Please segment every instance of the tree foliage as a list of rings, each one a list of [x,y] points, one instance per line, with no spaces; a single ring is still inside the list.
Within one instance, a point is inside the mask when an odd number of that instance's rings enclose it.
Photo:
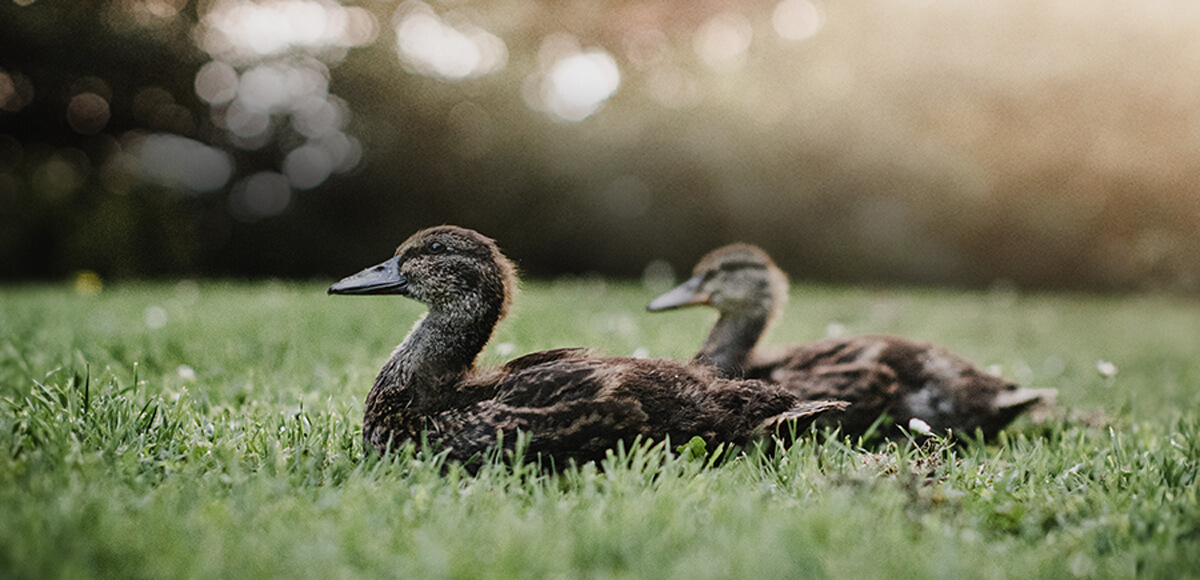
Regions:
[[[738,239],[763,244],[796,278],[985,286],[1002,280],[1039,288],[1200,290],[1200,207],[1195,202],[1199,62],[1178,60],[1179,44],[1200,22],[1200,10],[1181,0],[1145,4],[1065,2],[1049,6],[1030,0],[960,6],[946,3],[771,1],[561,3],[537,0],[417,2],[306,0],[101,0],[0,2],[0,274],[7,278],[56,277],[87,268],[108,277],[175,275],[331,276],[359,267],[418,227],[455,222],[492,234],[534,275],[591,272],[633,277],[657,259],[683,269],[710,247]]]

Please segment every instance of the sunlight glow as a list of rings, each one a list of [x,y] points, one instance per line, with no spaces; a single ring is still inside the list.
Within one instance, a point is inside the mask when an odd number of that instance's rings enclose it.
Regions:
[[[323,183],[331,174],[349,171],[361,161],[362,149],[358,141],[343,132],[349,120],[349,106],[329,91],[329,69],[345,56],[347,49],[371,44],[377,38],[378,24],[372,13],[361,7],[345,6],[334,0],[210,0],[195,31],[198,45],[214,59],[199,70],[193,82],[196,95],[210,106],[213,123],[227,131],[227,140],[236,147],[248,150],[260,149],[284,134],[289,138],[280,172],[261,172],[242,180],[230,195],[230,210],[240,219],[252,221],[281,213],[291,200],[292,188],[309,189]],[[225,157],[226,170],[212,173],[216,186],[197,187],[202,174],[214,164],[212,157],[201,157],[188,168],[180,152],[180,143],[151,141],[146,154],[169,158],[158,180],[196,189],[223,187],[231,178],[232,166]]]
[[[341,99],[328,94],[328,71],[323,64],[312,59],[289,59],[253,66],[239,75],[231,66],[218,62],[211,62],[200,70],[195,81],[197,93],[204,100],[215,106],[214,121],[240,139],[239,147],[254,149],[270,137],[273,116],[290,116],[292,127],[300,134],[309,138],[315,138],[341,130],[346,124],[348,109]]]
[[[616,62],[611,55],[600,49],[591,49],[587,51],[561,59],[551,68],[546,78],[544,98],[549,110],[565,120],[574,121],[582,120],[596,112],[605,101],[615,93],[620,83],[620,75]]]
[[[526,104],[536,110],[546,112],[560,119],[572,122],[582,121],[598,111],[620,86],[620,71],[614,58],[606,50],[595,47],[582,50],[574,37],[557,33],[544,39],[542,48],[539,52],[539,60],[543,69],[541,73],[531,76],[527,82],[525,93]]]
[[[663,106],[674,109],[680,109],[695,105],[701,100],[701,92],[699,83],[686,71],[676,66],[661,66],[652,71],[647,77],[645,87],[651,97]]]
[[[427,5],[417,2],[407,2],[397,12],[397,51],[400,59],[407,69],[414,73],[454,80],[478,77],[500,70],[505,66],[508,54],[506,45],[500,38],[467,22],[452,24],[440,17]]]
[[[753,29],[748,19],[742,14],[735,12],[725,12],[712,17],[700,27],[693,40],[693,47],[696,52],[709,66],[719,69],[730,70],[739,68],[743,65],[753,37]]]
[[[200,46],[212,55],[230,60],[241,61],[282,53],[294,49],[318,50],[333,47],[349,47],[369,44],[374,38],[377,26],[373,16],[363,8],[343,6],[331,0],[269,0],[262,2],[250,2],[246,0],[215,0],[203,20],[205,25],[200,36]]]
[[[261,111],[278,112],[294,109],[303,99],[312,97],[323,98],[328,94],[328,71],[318,62],[298,62],[296,63],[276,63],[260,65],[245,71],[241,76],[237,99],[248,108]]]
[[[777,34],[785,40],[796,41],[804,40],[813,36],[820,30],[823,24],[823,18],[817,7],[808,0],[783,0],[776,7],[772,15],[772,24]]]

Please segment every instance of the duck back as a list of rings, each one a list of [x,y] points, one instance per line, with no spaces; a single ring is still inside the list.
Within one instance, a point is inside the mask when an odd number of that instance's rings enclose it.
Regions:
[[[901,426],[914,418],[920,419],[936,430],[969,433],[981,430],[985,437],[993,437],[1019,414],[1034,404],[1053,396],[1052,390],[1021,389],[1015,383],[983,371],[968,361],[942,347],[901,337],[884,335],[864,335],[847,338],[825,339],[787,349],[773,356],[760,357],[747,367],[746,376],[778,383],[804,400],[834,398],[850,402],[849,408],[824,418],[839,423],[845,432],[855,434],[865,432],[884,411]]]
[[[712,444],[723,443],[742,445],[789,420],[802,430],[820,413],[842,407],[827,401],[802,401],[784,388],[759,381],[718,379],[711,370],[659,360],[593,357],[583,349],[565,349],[529,354],[496,369],[465,378],[455,389],[465,397],[441,409],[416,409],[394,405],[387,410],[369,408],[363,430],[376,435],[367,442],[379,449],[400,432],[413,439],[422,431],[454,460],[470,465],[499,444],[512,448],[519,432],[529,435],[529,457],[553,460],[556,466],[600,460],[621,441],[628,445],[637,439],[685,441],[696,435]]]

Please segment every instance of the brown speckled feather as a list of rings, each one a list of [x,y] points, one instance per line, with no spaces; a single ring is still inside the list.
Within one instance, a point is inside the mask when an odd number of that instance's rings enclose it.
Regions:
[[[786,277],[760,248],[746,244],[736,244],[715,250],[699,262],[690,281],[650,302],[650,311],[697,305],[711,305],[721,313],[695,361],[716,367],[723,375],[759,379],[780,385],[805,400],[839,399],[851,403],[844,411],[823,416],[820,422],[838,422],[846,435],[862,434],[883,412],[905,427],[911,418],[920,418],[934,429],[971,433],[977,429],[990,438],[1033,404],[1055,397],[1053,389],[1023,389],[1011,382],[985,372],[964,359],[939,346],[895,336],[873,335],[826,339],[797,346],[756,349],[756,344],[787,298]]]
[[[712,369],[662,360],[596,357],[584,349],[558,349],[525,355],[495,369],[477,370],[473,363],[507,308],[515,271],[490,240],[470,230],[443,225],[416,233],[389,260],[336,283],[329,292],[343,294],[400,294],[427,303],[430,313],[411,331],[384,366],[366,400],[362,435],[367,448],[381,450],[405,440],[420,440],[423,435],[448,453],[449,459],[471,464],[500,441],[511,447],[520,431],[530,437],[529,457],[550,459],[557,466],[600,459],[619,442],[631,443],[636,437],[684,442],[697,435],[712,443],[742,444],[788,422],[803,428],[822,412],[844,408],[844,402],[805,401],[780,386],[754,380],[719,378]]]
[[[833,407],[824,400],[811,405],[799,404],[794,395],[779,387],[758,382],[718,379],[711,372],[664,361],[623,358],[592,358],[578,350],[570,356],[523,365],[515,371],[507,366],[464,379],[464,384],[484,392],[494,392],[494,397],[434,414],[435,433],[452,458],[463,462],[495,445],[498,430],[504,432],[505,442],[515,441],[517,429],[531,435],[529,453],[554,458],[557,462],[598,460],[619,441],[631,442],[635,437],[684,441],[698,435],[708,441],[741,445],[766,432],[768,419],[784,413],[794,413],[801,429],[820,412]]]
[[[788,349],[784,356],[764,359],[752,357],[744,375],[749,378],[760,378],[781,385],[805,399],[837,399],[849,402],[850,406],[840,413],[832,414],[826,419],[840,422],[844,432],[851,434],[863,433],[883,411],[904,427],[911,418],[919,418],[935,429],[971,433],[978,429],[991,438],[1031,405],[1051,395],[1045,390],[1021,389],[1014,383],[981,370],[966,360],[941,347],[896,336],[864,335],[846,338],[826,339]]]

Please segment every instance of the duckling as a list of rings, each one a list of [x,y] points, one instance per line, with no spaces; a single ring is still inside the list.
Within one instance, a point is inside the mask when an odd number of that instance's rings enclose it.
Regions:
[[[651,301],[646,310],[653,312],[699,305],[712,306],[720,315],[693,361],[699,365],[715,367],[722,376],[761,379],[780,385],[806,400],[837,399],[851,402],[846,410],[821,417],[822,424],[836,419],[845,435],[862,435],[885,411],[898,425],[905,426],[916,417],[935,430],[972,434],[978,428],[987,439],[993,437],[1020,414],[1041,401],[1054,400],[1055,389],[1027,389],[984,371],[940,346],[896,336],[872,335],[825,339],[803,345],[762,349],[756,347],[763,333],[785,305],[788,289],[787,277],[760,247],[740,243],[718,248],[702,258],[687,281]]]
[[[802,401],[784,388],[759,381],[723,379],[708,369],[665,360],[598,357],[583,349],[558,349],[529,354],[492,369],[476,368],[475,360],[509,310],[517,281],[515,268],[492,240],[470,229],[442,225],[417,232],[400,245],[391,259],[341,280],[328,289],[330,294],[405,296],[427,305],[428,310],[383,366],[366,399],[362,431],[365,449],[381,451],[407,440],[421,441],[424,435],[451,459],[476,470],[486,452],[499,446],[511,450],[519,431],[529,435],[528,457],[548,459],[556,467],[599,460],[619,442],[631,443],[635,438],[684,441],[698,435],[708,442],[740,445],[793,421],[801,429],[822,412],[844,408],[844,402]]]

